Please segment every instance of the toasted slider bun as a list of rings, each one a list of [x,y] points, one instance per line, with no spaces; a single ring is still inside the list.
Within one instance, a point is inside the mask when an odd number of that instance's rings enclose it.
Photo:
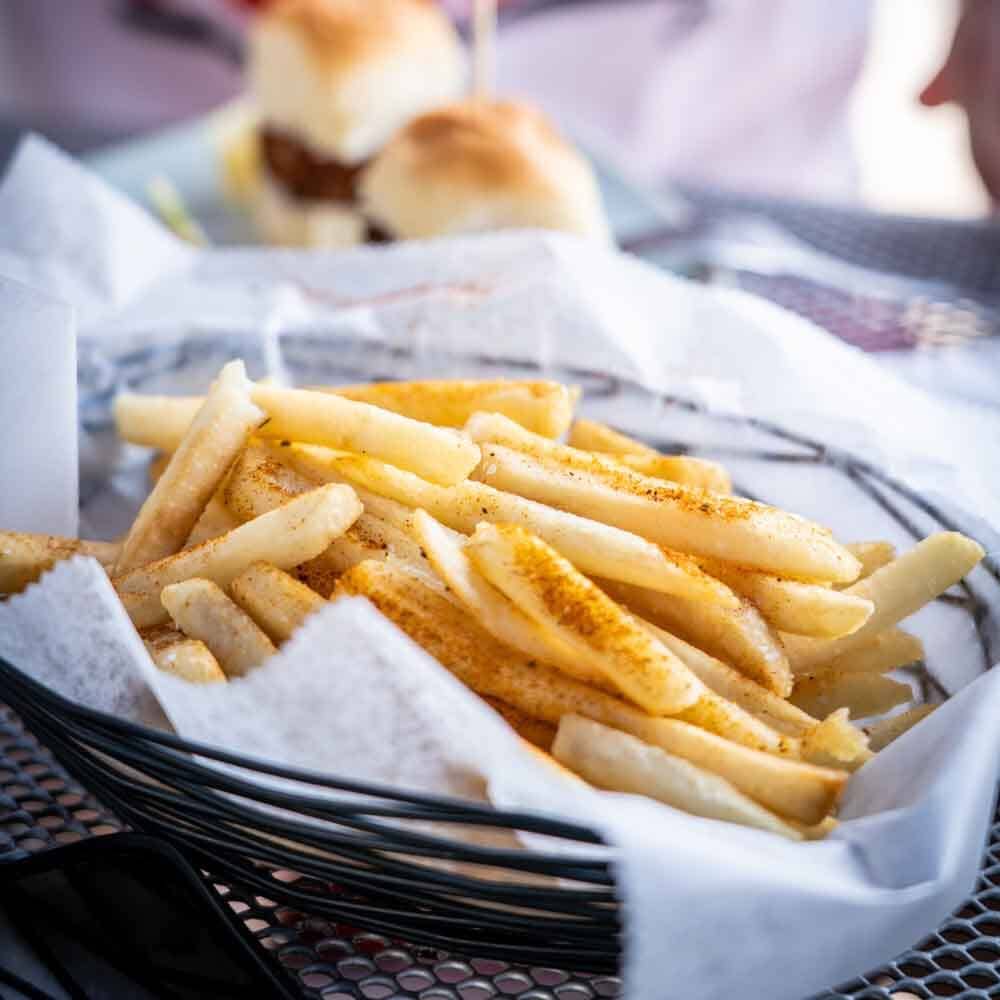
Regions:
[[[511,228],[539,228],[561,230],[609,241],[610,233],[596,180],[588,161],[564,140],[542,114],[525,103],[468,100],[423,114],[398,132],[360,177],[359,191],[364,214],[392,237],[406,239]]]
[[[248,61],[249,83],[264,126],[287,134],[319,156],[348,165],[360,164],[372,156],[400,126],[424,111],[460,96],[467,76],[463,50],[455,30],[434,0],[279,0],[260,15],[252,33]]]

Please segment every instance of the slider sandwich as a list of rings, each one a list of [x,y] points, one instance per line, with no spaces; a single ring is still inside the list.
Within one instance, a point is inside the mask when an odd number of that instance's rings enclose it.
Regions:
[[[369,228],[357,205],[356,190],[360,172],[395,132],[420,113],[456,99],[464,92],[466,73],[464,51],[455,30],[434,0],[279,0],[261,14],[252,33],[248,63],[250,88],[260,113],[259,137],[262,173],[254,201],[254,215],[262,236],[272,243],[311,246],[347,246],[380,236]]]

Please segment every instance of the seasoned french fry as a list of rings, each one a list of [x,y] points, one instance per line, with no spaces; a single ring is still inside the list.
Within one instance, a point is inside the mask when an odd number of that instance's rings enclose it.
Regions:
[[[640,713],[619,698],[579,682],[553,668],[546,667],[495,638],[467,614],[463,606],[453,604],[410,567],[398,562],[369,560],[352,568],[338,580],[334,598],[347,594],[366,596],[378,609],[473,690],[482,695],[495,697],[534,717],[554,725],[565,712],[576,712],[616,725]]]
[[[556,727],[550,724],[532,717],[526,713],[496,698],[488,696],[483,698],[524,740],[549,753],[556,734]]]
[[[296,576],[319,594],[329,596],[338,575],[366,558],[386,558],[390,553],[419,565],[421,558],[419,547],[412,537],[412,509],[366,492],[364,498],[359,496],[365,511],[344,534],[334,540],[326,551],[295,569]],[[234,466],[224,490],[227,508],[243,521],[253,518],[283,505],[295,496],[315,487],[315,481],[303,475],[285,460],[292,455],[292,448],[279,447],[267,442],[256,441],[251,443]],[[389,523],[373,513],[374,509],[386,515],[394,522]]]
[[[732,590],[750,600],[772,627],[791,633],[826,638],[835,638],[850,634],[862,626],[873,613],[874,605],[869,600],[823,586],[785,579],[716,561],[706,561],[701,564],[707,572],[726,583]]]
[[[593,784],[605,789],[644,795],[694,815],[731,822],[779,834],[794,840],[803,839],[799,831],[740,792],[728,781],[658,747],[648,745],[635,737],[576,715],[562,717],[551,751],[561,763]]]
[[[597,454],[574,447],[561,445],[522,427],[501,414],[478,412],[469,418],[465,429],[472,439],[482,444],[497,444],[543,459],[548,459],[568,469],[579,470],[604,479],[611,485],[617,485],[621,476],[635,472],[647,477],[658,478],[699,488],[721,488],[721,492],[727,492],[732,488],[728,475],[716,464],[679,456],[661,456],[654,452],[634,456]]]
[[[229,589],[232,598],[277,645],[287,641],[309,615],[325,606],[327,602],[307,586],[269,563],[256,562],[234,579]]]
[[[560,669],[572,676],[603,687],[609,685],[604,672],[591,666],[569,645],[561,640],[556,632],[528,616],[492,585],[473,567],[462,546],[465,538],[440,524],[423,510],[416,510],[413,519],[416,539],[434,571],[482,627],[500,640],[532,658]]]
[[[353,400],[368,403],[414,419],[441,426],[461,428],[474,411],[481,411],[501,413],[532,431],[550,438],[560,437],[569,426],[579,390],[553,381],[501,380],[492,381],[454,380],[403,382],[380,382],[348,386],[320,387],[318,391],[328,392]]]
[[[659,456],[659,452],[642,442],[626,435],[602,423],[583,418],[576,418],[573,422],[567,439],[569,446],[580,450],[608,454],[617,456],[632,455]]]
[[[909,551],[849,588],[844,592],[874,602],[875,610],[864,626],[848,636],[832,640],[821,640],[788,635],[785,642],[791,664],[796,673],[809,673],[817,666],[858,648],[875,636],[911,615],[959,581],[983,559],[984,551],[978,543],[956,532],[945,532],[933,535],[922,541]]]
[[[314,484],[278,460],[270,446],[261,442],[251,441],[236,460],[223,488],[222,497],[227,507],[241,523],[260,516],[285,504],[295,497],[314,488]]]
[[[311,449],[317,463],[324,460],[332,477],[415,508],[422,508],[442,523],[464,533],[471,533],[480,522],[520,524],[547,542],[583,572],[622,580],[652,589],[682,594],[698,600],[736,607],[740,600],[724,585],[704,573],[693,559],[663,549],[627,532],[506,493],[471,480],[450,488],[437,487],[394,467],[364,457]]]
[[[79,555],[96,558],[106,569],[113,566],[119,551],[117,543],[90,541],[49,535],[4,531],[0,531],[0,595],[16,594],[38,579],[58,562]]]
[[[316,444],[374,456],[440,485],[449,486],[465,480],[478,463],[480,455],[478,447],[460,432],[417,421],[365,403],[351,401],[331,394],[258,385],[253,390],[253,399],[268,415],[269,419],[258,432],[264,437]]]
[[[898,628],[891,628],[879,633],[860,646],[846,651],[839,656],[810,668],[810,674],[815,675],[830,673],[886,673],[922,660],[924,656],[924,646],[919,638]]]
[[[705,691],[692,706],[674,714],[672,718],[692,724],[738,744],[756,750],[796,758],[800,756],[801,751],[799,741],[795,738],[782,735],[762,720],[737,704],[709,689]]]
[[[777,695],[787,698],[792,686],[792,675],[781,643],[777,640],[756,608],[744,599],[737,610],[706,604],[605,579],[599,579],[598,583],[608,594],[639,616],[682,638],[715,657],[727,663]]]
[[[563,644],[570,646],[589,671],[598,671],[623,695],[652,714],[672,714],[692,706],[706,690],[688,668],[635,620],[546,543],[519,526],[480,524],[464,549],[476,569],[529,617],[555,633]]]
[[[909,685],[880,674],[864,673],[859,674],[843,673],[800,678],[797,682],[790,701],[813,716],[823,717],[842,707],[848,708],[853,718],[864,718],[882,714],[901,704],[912,700],[913,693]]]
[[[549,381],[441,381],[368,384],[333,387],[310,387],[310,390],[370,404],[416,420],[447,427],[461,427],[472,413],[480,410],[502,413],[531,430],[549,437],[561,437],[569,424],[579,393],[578,389]],[[176,449],[203,400],[199,397],[186,397],[122,394],[116,399],[115,416],[119,436],[132,443],[171,452]]]
[[[867,728],[871,749],[878,753],[912,728],[918,723],[929,716],[938,706],[929,704],[924,704],[874,723]]]
[[[162,452],[155,455],[150,461],[148,475],[151,486],[155,486],[168,466],[173,453]]]
[[[231,600],[217,584],[207,579],[193,578],[165,587],[160,596],[164,607],[178,627],[187,635],[203,641],[217,659],[227,677],[242,676],[274,654],[276,648],[249,616]]]
[[[861,571],[857,582],[869,576],[874,572],[893,561],[896,557],[896,548],[892,543],[885,541],[871,541],[867,542],[848,543],[845,547],[861,562]]]
[[[801,743],[801,751],[803,759],[823,766],[844,767],[854,771],[874,756],[868,746],[868,738],[864,732],[849,722],[849,709],[839,708],[805,734]]]
[[[664,645],[680,658],[709,689],[759,719],[776,732],[792,738],[802,737],[819,723],[816,719],[725,663],[650,622],[640,619]]]
[[[479,694],[494,696],[541,720],[557,725],[563,715],[577,714],[627,732],[732,780],[742,791],[780,813],[807,823],[816,823],[834,806],[847,774],[807,765],[741,746],[677,720],[651,717],[616,697],[579,682],[551,668],[532,664],[528,658],[498,641],[401,564],[370,561],[353,568],[338,581],[337,594],[355,594],[367,597],[376,607],[464,683]]]
[[[153,661],[159,669],[193,683],[201,684],[225,682],[227,678],[215,657],[202,640],[191,638],[171,626],[157,626],[150,629],[144,629],[140,634]]]
[[[204,397],[178,396],[162,396],[121,393],[114,399],[114,417],[119,437],[133,444],[154,448],[167,453],[173,453],[178,447],[204,401]]]
[[[270,562],[281,569],[288,569],[316,556],[349,527],[361,513],[361,505],[350,487],[332,484],[311,491],[272,511],[242,525],[227,534],[128,573],[113,581],[124,604],[137,627],[159,624],[167,619],[159,596],[165,586],[195,577],[205,577],[225,588],[254,561]]]
[[[124,541],[115,568],[117,576],[174,553],[182,548],[201,514],[253,429],[264,420],[264,413],[251,402],[245,368],[241,361],[233,361],[223,368],[162,475],[147,498]]]
[[[419,547],[414,540],[394,527],[367,513],[363,513],[345,533],[334,540],[328,548],[318,556],[299,565],[294,571],[295,577],[322,596],[329,596],[339,576],[348,569],[368,559],[385,559],[395,556],[416,566],[423,563]]]
[[[714,461],[685,455],[641,455],[619,455],[618,460],[633,471],[649,478],[665,480],[681,485],[727,494],[731,493],[733,488],[731,477],[722,465]]]
[[[222,491],[218,492],[211,498],[192,530],[184,547],[186,549],[192,548],[212,539],[217,538],[238,527],[241,522],[229,509],[224,502],[221,495]]]
[[[569,469],[547,458],[539,458],[498,445],[485,444],[478,474],[483,483],[630,531],[656,543],[704,557],[728,561],[770,573],[820,581],[847,581],[855,579],[860,568],[859,562],[824,529],[800,517],[757,502],[669,484],[623,471],[612,480],[604,471],[598,476],[582,469]]]

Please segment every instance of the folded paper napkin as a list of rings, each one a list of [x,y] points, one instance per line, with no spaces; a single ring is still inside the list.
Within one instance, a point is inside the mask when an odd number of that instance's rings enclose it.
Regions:
[[[318,770],[341,771],[349,759],[353,776],[550,811],[591,825],[611,844],[624,906],[626,991],[629,998],[659,1000],[665,991],[694,1000],[739,994],[796,1000],[884,961],[934,928],[974,884],[1000,758],[1000,672],[958,669],[947,676],[952,700],[851,778],[838,831],[821,843],[792,844],[763,833],[699,819],[638,797],[599,793],[562,778],[525,753],[497,717],[362,600],[343,601],[316,615],[276,658],[247,677],[213,689],[193,688],[156,672],[99,567],[82,558],[60,566],[21,596],[0,604],[0,655],[77,700],[236,750]],[[875,363],[795,317],[745,295],[709,290],[667,277],[627,257],[558,236],[519,233],[328,255],[262,250],[192,252],[59,153],[37,140],[23,149],[0,195],[0,273],[60,295],[79,312],[81,360],[95,400],[130,382],[150,347],[165,349],[156,389],[192,387],[205,338],[258,346],[254,374],[284,373],[286,339],[340,337],[408,351],[393,375],[476,375],[485,356],[532,363],[539,370],[633,381],[661,395],[675,393],[728,413],[747,413],[849,450],[952,508],[959,499],[989,547],[996,549],[992,503],[1000,484],[995,417],[973,409],[957,411],[884,373]],[[117,461],[91,450],[91,421],[82,424],[88,476],[106,466],[112,485],[81,497],[90,524],[113,528],[134,509],[135,495]],[[78,428],[59,401],[68,390],[57,368],[35,365],[32,414],[49,414],[46,432],[71,440]],[[874,514],[859,509],[857,519],[826,482],[795,494],[793,505],[840,530]],[[68,348],[52,339],[52,312],[25,310],[21,289],[19,322],[33,324],[28,361]],[[647,400],[618,421],[637,433],[664,414]],[[930,650],[936,660],[970,660],[947,652],[971,638],[934,628],[944,644]],[[794,488],[795,470],[765,468],[775,500]],[[38,429],[13,413],[0,452]],[[72,476],[70,449],[54,454],[46,475]],[[1,365],[0,401],[25,369]],[[16,509],[0,490],[0,526],[7,527]],[[0,316],[17,304],[12,286],[2,285]],[[682,420],[671,410],[671,433],[683,436]],[[20,479],[28,490],[37,472],[29,464]]]

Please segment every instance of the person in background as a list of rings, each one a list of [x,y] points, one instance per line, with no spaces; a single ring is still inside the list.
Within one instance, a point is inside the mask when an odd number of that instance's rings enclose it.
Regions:
[[[498,43],[499,91],[535,101],[559,121],[609,146],[634,175],[654,184],[675,180],[781,195],[846,200],[855,194],[855,174],[847,127],[848,101],[864,57],[872,0],[646,0],[502,0],[502,27]],[[200,113],[241,93],[240,37],[253,10],[272,0],[0,0],[0,126],[40,128],[71,148],[87,147]],[[953,100],[966,110],[974,159],[993,198],[1000,198],[1000,4],[992,0],[966,0],[950,57],[920,98],[927,106]],[[440,0],[458,19],[468,19],[473,0]]]

